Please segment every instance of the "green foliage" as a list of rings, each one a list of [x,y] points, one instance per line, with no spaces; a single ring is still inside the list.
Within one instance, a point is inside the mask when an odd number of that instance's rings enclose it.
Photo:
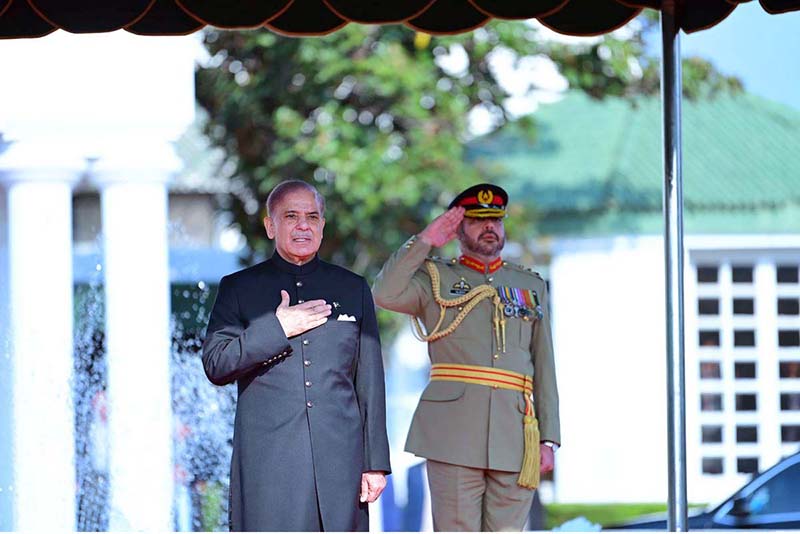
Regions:
[[[631,95],[658,91],[656,62],[645,56],[644,36],[653,21],[642,17],[628,36],[612,35],[578,44],[564,44],[543,39],[539,30],[524,22],[496,21],[469,34],[433,38],[398,25],[368,26],[352,24],[326,37],[297,39],[279,36],[268,31],[229,32],[209,30],[204,38],[212,60],[197,72],[197,99],[210,116],[205,132],[228,156],[220,174],[231,180],[233,193],[224,205],[243,232],[254,257],[271,253],[262,225],[265,195],[281,180],[298,177],[316,184],[329,206],[321,256],[372,278],[391,252],[434,217],[460,189],[481,181],[481,171],[464,161],[465,144],[471,140],[467,117],[471,109],[485,109],[494,129],[500,129],[513,119],[504,106],[509,94],[489,60],[499,49],[511,54],[515,64],[530,56],[548,56],[572,86],[598,98],[608,95]],[[511,200],[515,210],[508,220],[510,237],[522,241],[537,217]],[[707,87],[706,79],[725,86],[727,80],[699,64],[688,73],[687,87]],[[469,59],[463,69],[444,69],[441,59],[454,50],[464,50]],[[523,136],[535,137],[535,122],[529,118],[516,121]]]
[[[667,512],[667,505],[662,503],[612,503],[608,504],[549,504],[544,506],[546,517],[545,528],[549,530],[564,523],[569,520],[579,517],[584,517],[593,523],[598,524],[604,527],[616,525],[636,519],[643,515],[665,513]],[[695,508],[704,508],[704,505],[691,505]]]
[[[226,488],[220,482],[204,482],[199,485],[197,489],[200,496],[200,530],[207,532],[218,532],[228,530],[227,514],[225,512]]]
[[[549,51],[551,59],[559,65],[562,73],[568,80],[571,87],[581,89],[594,98],[609,96],[632,97],[642,95],[656,95],[660,93],[661,73],[660,56],[653,56],[648,52],[659,29],[658,17],[653,10],[647,10],[623,29],[606,36],[601,41],[584,44],[556,44]],[[739,78],[724,75],[718,72],[710,62],[699,57],[683,58],[683,96],[691,100],[712,97],[718,94],[740,92],[743,88]]]
[[[241,186],[230,207],[255,253],[267,253],[269,248],[261,223],[264,197],[279,180],[295,177],[313,182],[327,199],[329,211],[322,256],[371,275],[390,252],[419,229],[419,223],[433,216],[451,192],[480,178],[461,161],[469,100],[437,83],[432,51],[414,47],[414,33],[397,27],[368,27],[353,25],[330,36],[318,39],[288,39],[269,33],[211,33],[206,36],[212,53],[225,56],[219,68],[198,71],[198,98],[212,116],[208,131],[215,143],[224,147],[236,165],[234,175]]]

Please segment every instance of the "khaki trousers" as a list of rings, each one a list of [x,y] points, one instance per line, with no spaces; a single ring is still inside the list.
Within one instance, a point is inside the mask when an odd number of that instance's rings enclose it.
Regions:
[[[434,531],[521,531],[524,527],[530,512],[535,491],[517,486],[518,473],[472,468],[428,460],[427,465],[428,480],[430,489]]]

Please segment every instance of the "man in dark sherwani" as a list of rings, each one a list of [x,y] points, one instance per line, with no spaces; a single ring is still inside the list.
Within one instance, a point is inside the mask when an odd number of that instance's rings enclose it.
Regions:
[[[375,501],[383,490],[390,469],[385,417],[384,374],[376,316],[370,289],[363,278],[345,269],[320,260],[318,255],[324,224],[325,201],[314,187],[302,181],[293,180],[280,183],[269,195],[264,223],[269,238],[275,241],[275,252],[269,260],[222,278],[203,347],[203,364],[209,380],[218,386],[237,381],[238,399],[234,429],[230,487],[230,530],[235,531],[368,531],[368,503]]]

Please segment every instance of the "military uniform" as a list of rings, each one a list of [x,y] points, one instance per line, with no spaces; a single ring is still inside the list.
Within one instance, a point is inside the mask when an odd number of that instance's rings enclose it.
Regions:
[[[533,404],[536,413],[540,440],[560,443],[558,400],[545,280],[535,272],[499,259],[488,265],[467,256],[447,260],[429,256],[432,247],[415,236],[408,240],[387,262],[377,277],[373,290],[376,303],[381,307],[413,316],[423,323],[427,333],[435,331],[442,309],[435,299],[431,273],[425,262],[432,262],[438,272],[440,296],[446,300],[455,299],[482,285],[492,286],[498,294],[504,325],[498,323],[497,299],[483,298],[450,334],[428,343],[429,355],[434,368],[441,366],[445,369],[480,369],[485,376],[524,375],[533,377]],[[529,408],[525,392],[502,388],[502,383],[474,383],[452,379],[431,381],[422,394],[411,425],[406,444],[406,451],[437,462],[476,469],[520,473],[523,461],[523,418]],[[447,308],[440,329],[445,328],[464,310],[465,304]]]

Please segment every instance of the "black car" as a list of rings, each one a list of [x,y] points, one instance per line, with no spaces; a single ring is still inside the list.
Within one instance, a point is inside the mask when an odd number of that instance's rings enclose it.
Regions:
[[[740,529],[800,529],[800,451],[782,460],[766,471],[757,475],[732,496],[717,506],[688,518],[688,528],[692,530],[721,529],[725,530]],[[608,530],[628,529],[641,530],[666,530],[666,518],[649,520],[640,520],[604,528]]]

